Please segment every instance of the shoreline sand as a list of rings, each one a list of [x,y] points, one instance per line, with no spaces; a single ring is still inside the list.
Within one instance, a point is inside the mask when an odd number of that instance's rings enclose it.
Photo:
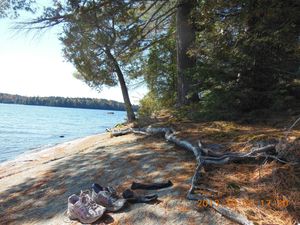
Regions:
[[[102,133],[89,135],[84,137],[77,138],[70,140],[58,143],[48,146],[40,147],[28,150],[27,150],[24,152],[15,156],[15,158],[4,161],[0,163],[0,167],[12,163],[20,162],[24,161],[32,159],[30,158],[33,157],[38,157],[40,154],[45,153],[51,153],[51,151],[55,151],[58,148],[63,148],[69,145],[79,143],[84,140],[94,136],[104,135],[107,133],[105,132]]]
[[[74,193],[78,194],[82,190],[90,188],[91,184],[95,182],[105,185],[115,186],[120,193],[130,186],[132,181],[149,182],[158,182],[170,180],[174,183],[173,187],[153,192],[159,195],[159,201],[154,204],[134,204],[126,206],[123,210],[117,213],[109,213],[96,224],[154,224],[224,224],[225,219],[227,224],[232,224],[221,216],[210,209],[200,212],[196,202],[186,201],[186,193],[189,187],[190,179],[195,166],[193,157],[158,138],[129,135],[112,138],[108,133],[90,136],[68,142],[31,154],[27,154],[25,158],[19,161],[14,160],[0,165],[0,224],[70,224],[64,214],[67,206],[67,197]],[[81,224],[76,221],[71,224]]]

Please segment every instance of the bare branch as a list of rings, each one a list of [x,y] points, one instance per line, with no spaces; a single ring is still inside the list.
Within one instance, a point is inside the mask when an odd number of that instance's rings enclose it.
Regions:
[[[275,145],[269,145],[262,147],[253,149],[249,152],[245,153],[233,153],[229,152],[221,154],[221,153],[216,154],[211,150],[203,147],[200,141],[196,147],[191,143],[185,140],[180,139],[175,136],[175,131],[169,128],[155,128],[149,127],[138,129],[131,128],[124,130],[115,130],[111,131],[111,136],[118,136],[130,133],[147,134],[145,135],[154,134],[159,134],[164,135],[166,140],[193,153],[196,159],[197,167],[192,178],[191,185],[186,197],[190,200],[202,200],[210,202],[210,206],[218,212],[224,216],[240,224],[245,225],[253,225],[253,222],[249,221],[246,217],[242,215],[237,213],[230,209],[225,207],[218,204],[212,200],[202,195],[195,194],[195,190],[201,178],[201,168],[207,165],[211,164],[215,164],[219,165],[231,162],[235,160],[243,160],[251,158],[263,157],[267,157],[272,158],[282,163],[288,163],[272,155],[266,154],[269,151],[275,150]],[[206,155],[208,156],[204,156],[203,153]]]

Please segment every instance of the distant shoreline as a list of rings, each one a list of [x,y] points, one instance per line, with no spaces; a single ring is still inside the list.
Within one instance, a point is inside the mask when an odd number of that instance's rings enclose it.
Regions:
[[[18,95],[4,93],[0,93],[0,103],[7,104],[18,104],[22,105],[43,106],[56,107],[71,108],[94,109],[104,110],[125,111],[125,104],[121,102],[116,102],[118,101],[104,99],[88,98],[80,98],[58,97],[54,96],[46,97],[30,97]],[[134,112],[138,110],[138,105],[133,105]]]
[[[38,105],[30,104],[14,103],[10,103],[0,102],[0,104],[16,105],[21,105],[34,106],[49,107],[63,108],[76,109],[86,109],[97,110],[112,111],[120,111],[124,112],[127,110],[125,110],[119,109],[121,110],[113,109],[109,109],[95,108],[91,108],[75,107],[61,106],[45,105]]]

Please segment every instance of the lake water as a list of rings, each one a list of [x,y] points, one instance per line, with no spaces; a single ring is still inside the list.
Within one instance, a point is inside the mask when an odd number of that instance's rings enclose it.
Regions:
[[[52,146],[56,144],[91,135],[105,132],[105,128],[112,128],[115,124],[124,122],[126,117],[125,111],[112,111],[88,109],[68,108],[23,105],[9,104],[0,104],[0,162],[10,160],[27,151],[35,149],[41,149]],[[114,112],[114,114],[108,114],[108,112]]]

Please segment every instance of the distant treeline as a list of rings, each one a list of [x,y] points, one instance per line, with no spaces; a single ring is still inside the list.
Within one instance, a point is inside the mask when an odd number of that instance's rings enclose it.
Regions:
[[[15,104],[33,105],[48,106],[62,107],[77,108],[99,109],[106,110],[113,110],[124,111],[125,107],[124,103],[119,102],[111,100],[102,99],[88,98],[75,98],[53,97],[29,97],[17,95],[8,94],[4,93],[0,93],[0,103]],[[133,106],[134,110],[138,110],[138,106]]]

